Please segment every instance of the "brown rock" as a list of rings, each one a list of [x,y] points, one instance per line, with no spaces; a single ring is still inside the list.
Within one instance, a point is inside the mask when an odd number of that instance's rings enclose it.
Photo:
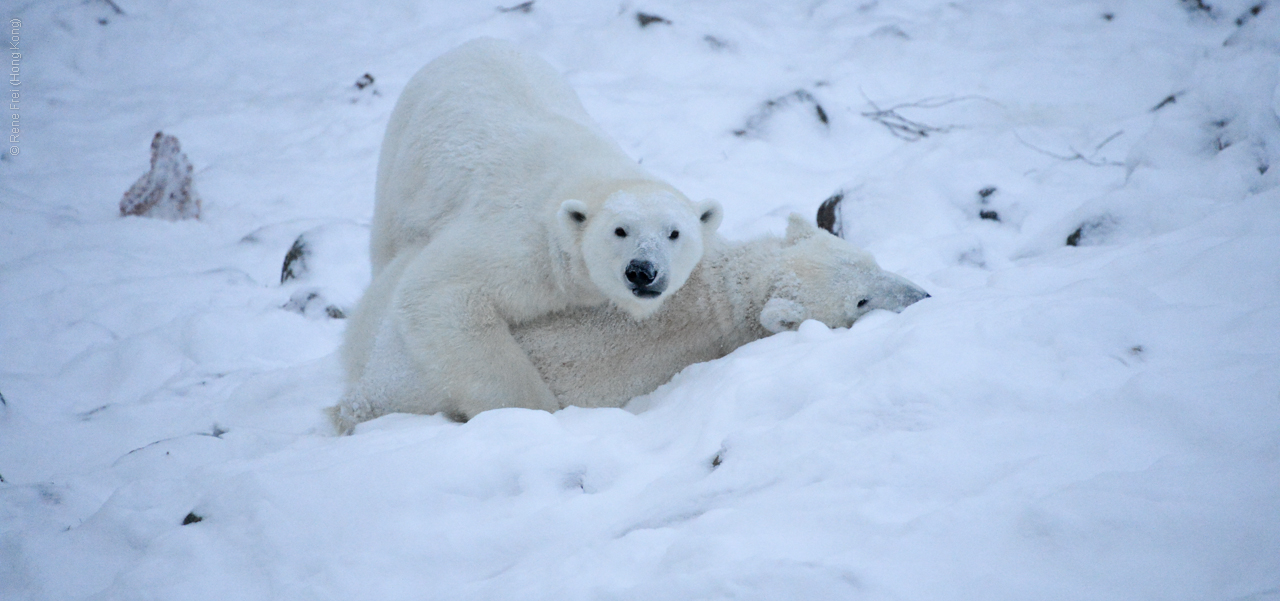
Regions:
[[[124,195],[120,204],[121,216],[134,215],[175,220],[200,218],[201,201],[193,186],[192,179],[192,166],[185,154],[181,152],[179,143],[176,137],[157,132],[151,143],[151,170],[140,177]]]

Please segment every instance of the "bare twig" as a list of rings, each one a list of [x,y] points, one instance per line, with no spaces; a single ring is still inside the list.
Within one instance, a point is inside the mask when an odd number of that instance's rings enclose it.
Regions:
[[[1094,151],[1095,153],[1101,150],[1104,146],[1120,136],[1124,134],[1123,130],[1119,130],[1105,139],[1095,147]]]
[[[952,127],[935,127],[908,119],[897,113],[895,109],[881,110],[873,104],[874,111],[863,112],[862,116],[869,118],[882,124],[896,137],[909,141],[915,141],[925,138],[931,133],[945,133]]]
[[[1018,141],[1025,146],[1037,152],[1056,159],[1064,161],[1074,161],[1078,160],[1092,166],[1125,166],[1122,162],[1099,160],[1087,157],[1069,145],[1068,149],[1072,154],[1066,155],[1053,152],[1036,146],[1026,141],[1015,130],[1013,134]],[[1124,133],[1121,131],[1109,137],[1096,147],[1094,153],[1101,149],[1102,146]]]
[[[737,136],[742,137],[760,130],[768,119],[778,110],[786,107],[795,102],[810,104],[814,107],[815,116],[822,125],[829,127],[830,121],[827,113],[815,97],[808,91],[802,88],[788,94],[769,100],[762,104],[757,113],[749,117],[744,127],[733,132]]]
[[[1149,112],[1155,112],[1170,104],[1176,104],[1178,96],[1183,92],[1177,92],[1167,96],[1151,109]]]
[[[863,97],[874,110],[860,113],[865,117],[884,125],[894,136],[909,141],[916,141],[927,137],[932,133],[945,133],[957,128],[957,126],[934,126],[909,119],[900,114],[898,110],[910,108],[931,109],[966,100],[979,100],[1002,106],[997,102],[986,97],[970,95],[959,97],[948,97],[928,98],[915,102],[899,104],[883,110],[863,93]]]

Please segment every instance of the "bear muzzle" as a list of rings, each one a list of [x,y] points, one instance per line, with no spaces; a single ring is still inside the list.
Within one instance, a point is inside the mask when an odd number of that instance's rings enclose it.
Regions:
[[[652,262],[644,260],[632,260],[623,272],[633,294],[641,298],[654,298],[662,294],[667,286],[667,279],[665,274],[660,274],[657,268]]]
[[[927,298],[931,298],[930,294],[905,278],[896,274],[886,273],[882,275],[884,282],[879,293],[859,302],[858,307],[862,308],[868,304],[872,305],[867,309],[885,309],[895,312],[900,312],[907,307]]]

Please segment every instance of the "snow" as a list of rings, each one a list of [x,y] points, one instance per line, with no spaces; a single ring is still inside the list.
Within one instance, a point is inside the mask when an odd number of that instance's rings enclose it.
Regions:
[[[481,3],[167,2],[58,0],[5,5],[20,56],[20,151],[0,162],[0,598],[9,599],[1280,599],[1280,95],[1280,5],[1239,1],[987,0],[824,3],[536,0],[528,14]],[[333,437],[321,412],[342,392],[337,350],[345,323],[304,302],[312,292],[346,310],[367,277],[367,233],[379,139],[397,94],[414,70],[438,54],[480,34],[513,39],[561,68],[593,116],[639,161],[695,198],[716,197],[727,208],[723,232],[735,240],[782,231],[791,210],[811,217],[822,200],[842,191],[844,235],[934,295],[900,314],[873,313],[845,331],[811,322],[686,371],[623,409],[496,410],[459,425],[438,416],[389,415]],[[203,202],[201,219],[176,222],[118,215],[119,198],[148,167],[148,143],[157,130],[180,138]],[[284,256],[301,234],[316,244],[304,276],[280,283]],[[668,19],[639,27],[637,11]]]

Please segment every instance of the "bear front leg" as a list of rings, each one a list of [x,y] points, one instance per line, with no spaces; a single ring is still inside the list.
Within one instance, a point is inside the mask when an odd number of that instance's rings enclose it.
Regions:
[[[554,411],[560,408],[556,398],[511,334],[509,325],[490,301],[477,291],[463,287],[439,287],[420,280],[401,290],[394,302],[397,321],[406,349],[422,390],[417,391],[420,397],[434,397],[432,402],[406,410],[424,413],[444,412],[454,419],[469,420],[481,411],[504,407],[516,407]]]

